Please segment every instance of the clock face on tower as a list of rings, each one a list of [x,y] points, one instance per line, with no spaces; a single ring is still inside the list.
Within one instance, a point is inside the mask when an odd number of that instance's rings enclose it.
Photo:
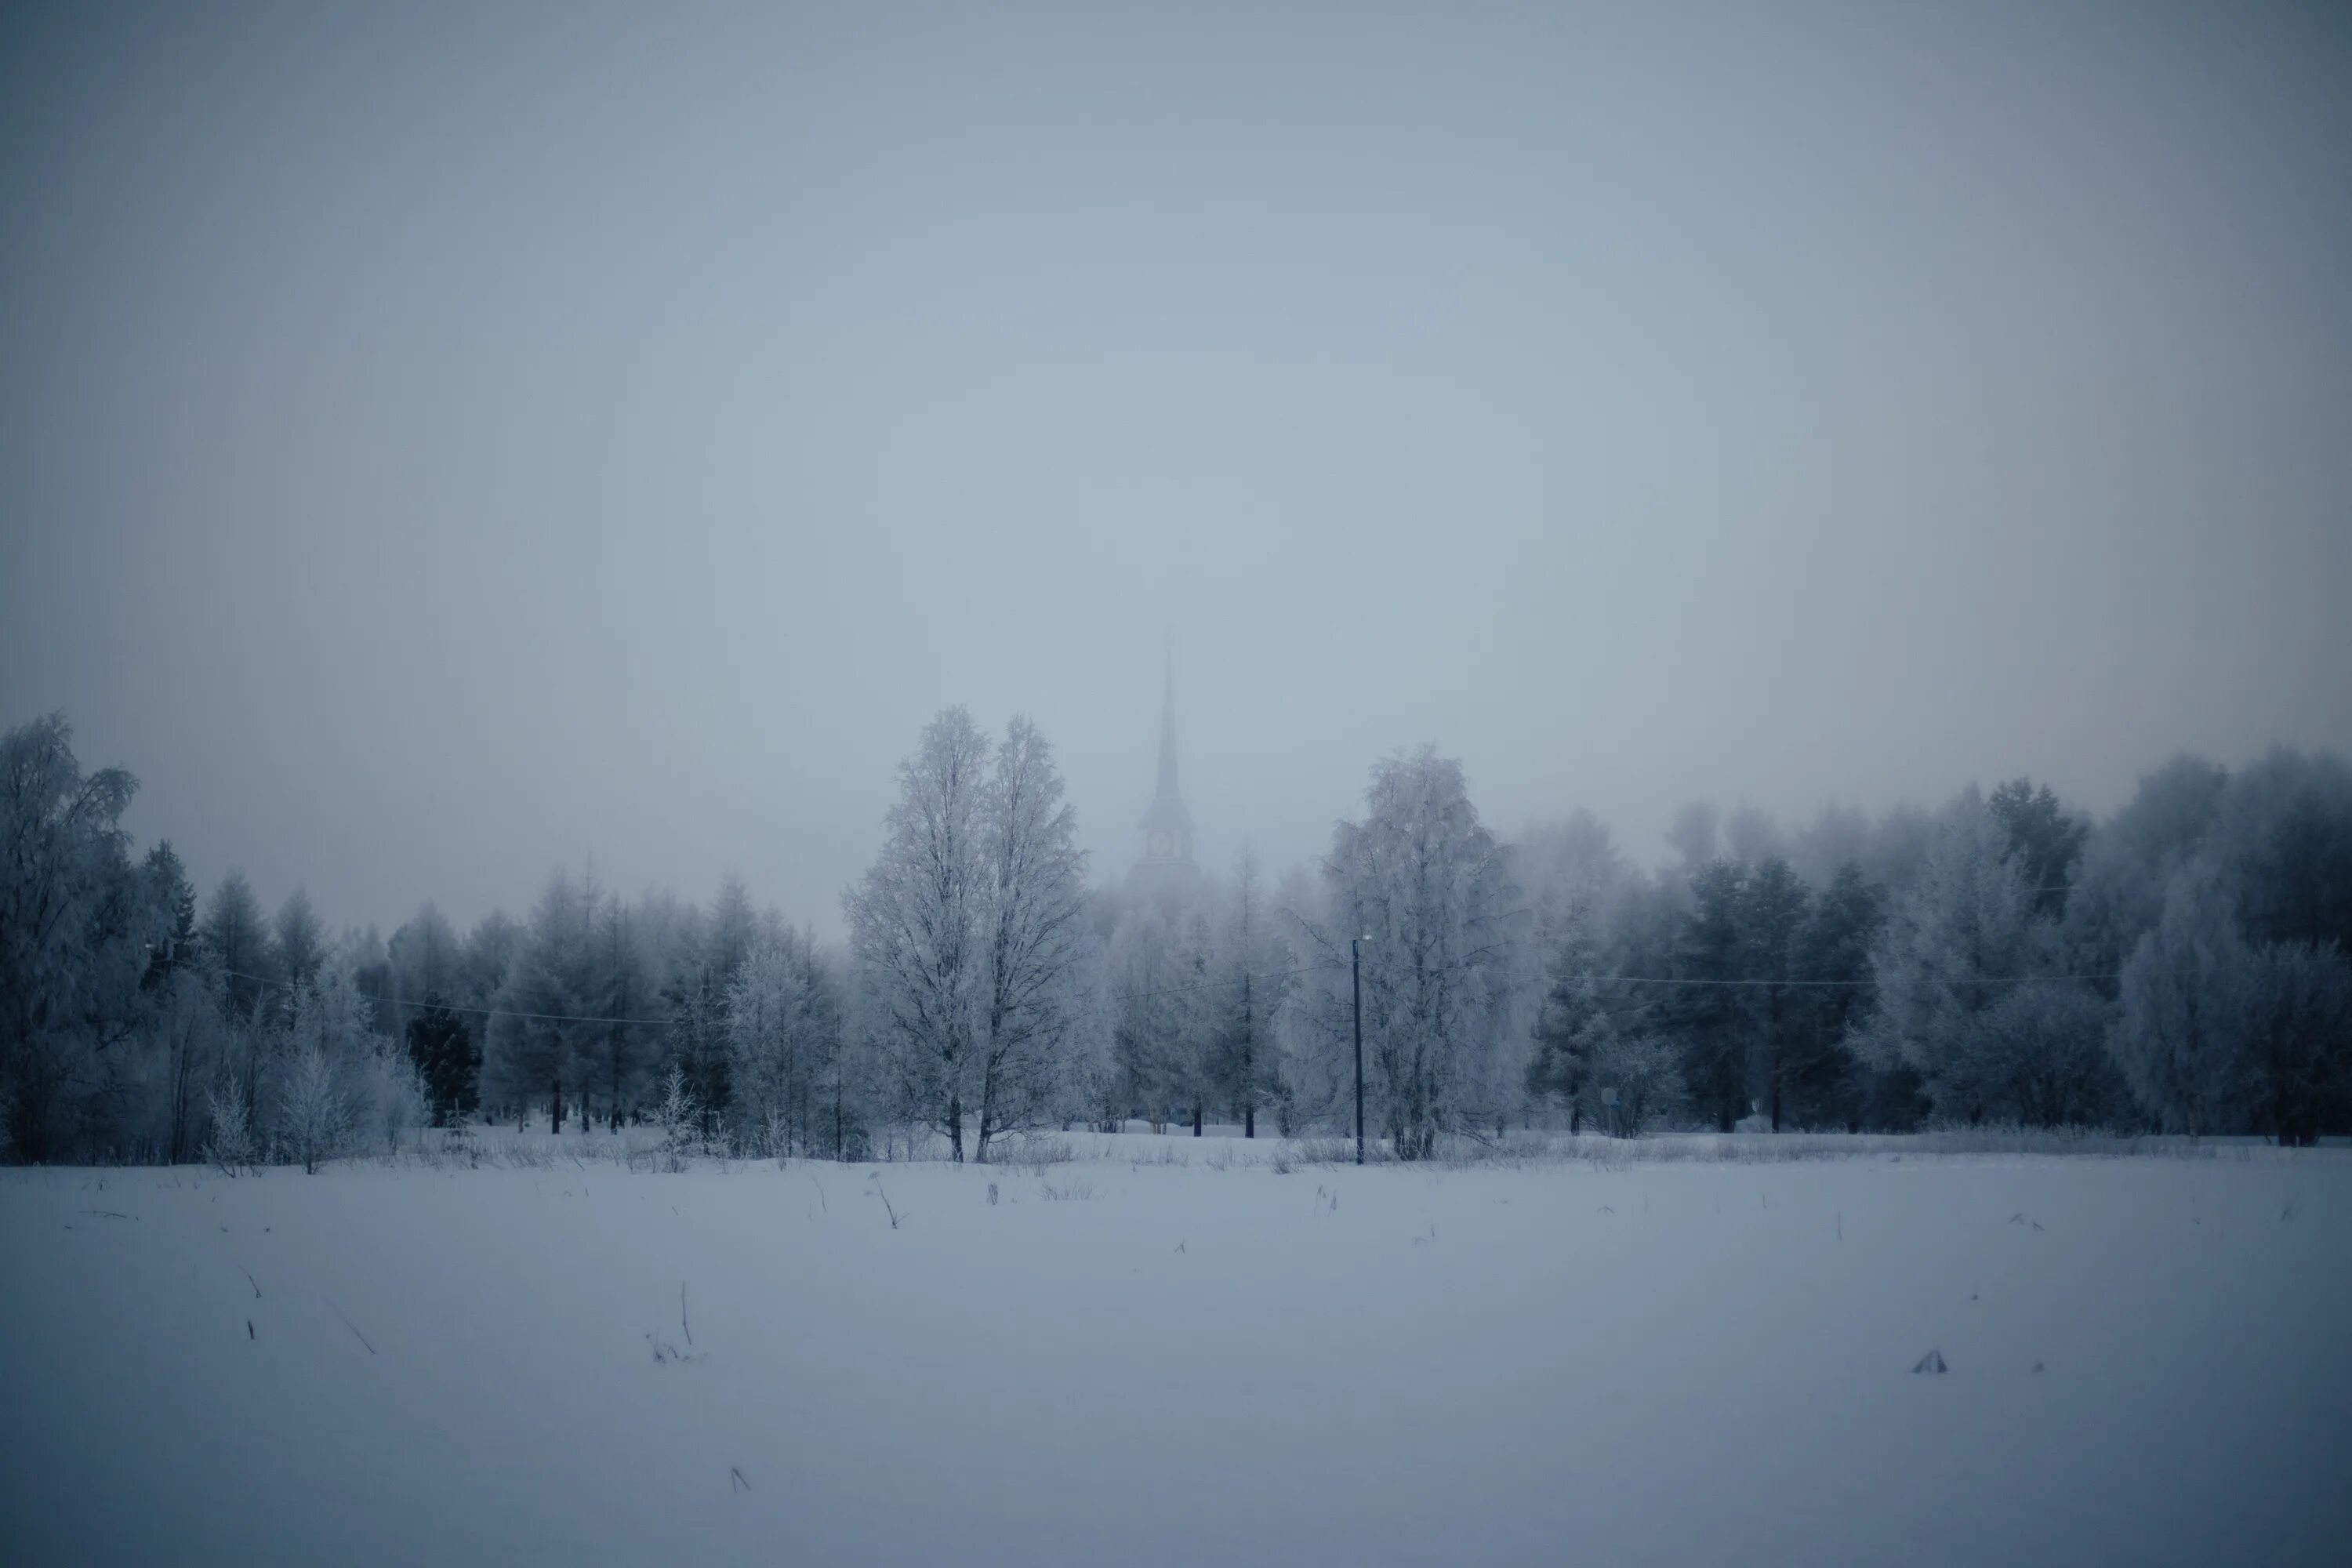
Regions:
[[[1163,831],[1154,831],[1148,836],[1147,846],[1149,854],[1154,858],[1170,858],[1173,852],[1173,845],[1170,835]]]

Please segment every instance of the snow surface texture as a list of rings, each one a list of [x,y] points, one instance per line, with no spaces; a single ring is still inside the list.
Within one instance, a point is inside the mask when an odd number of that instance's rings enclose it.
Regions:
[[[2352,1163],[2338,1150],[2123,1159],[1902,1157],[1459,1169],[1212,1165],[1216,1142],[1138,1136],[1082,1144],[1123,1154],[1035,1167],[744,1165],[634,1175],[615,1163],[453,1171],[359,1165],[228,1180],[205,1171],[13,1172],[0,1178],[0,1556],[15,1563],[2172,1563],[2340,1561],[2352,1408]]]

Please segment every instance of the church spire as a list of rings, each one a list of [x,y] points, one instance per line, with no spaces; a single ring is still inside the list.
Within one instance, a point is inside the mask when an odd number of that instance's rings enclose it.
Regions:
[[[1192,821],[1179,791],[1173,682],[1171,635],[1165,666],[1156,790],[1153,801],[1139,825],[1147,836],[1146,858],[1154,859],[1190,858]]]
[[[1171,636],[1166,655],[1160,740],[1157,797],[1174,801],[1179,798],[1178,784]]]

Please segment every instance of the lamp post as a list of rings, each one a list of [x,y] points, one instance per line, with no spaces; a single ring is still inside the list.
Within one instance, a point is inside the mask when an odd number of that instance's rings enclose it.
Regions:
[[[1354,1037],[1356,1162],[1360,1166],[1365,1163],[1365,1142],[1360,975],[1360,942],[1368,937],[1351,937],[1351,984],[1353,993]]]

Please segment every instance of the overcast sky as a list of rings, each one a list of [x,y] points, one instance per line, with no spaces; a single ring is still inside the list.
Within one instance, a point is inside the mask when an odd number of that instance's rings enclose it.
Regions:
[[[1152,785],[1162,636],[1174,632],[1185,787],[1213,866],[1250,837],[1277,864],[1318,852],[1379,754],[1425,739],[1464,760],[1486,819],[1505,832],[1586,804],[1649,861],[1676,803],[1699,795],[1801,819],[1832,797],[1874,810],[2027,772],[2100,811],[2179,748],[2242,762],[2272,742],[2352,747],[2352,27],[2341,7],[2122,5],[1344,6],[338,7],[303,4],[11,6],[0,20],[0,723],[68,709],[85,765],[123,762],[144,781],[131,827],[178,843],[203,886],[241,866],[270,904],[304,882],[329,920],[393,926],[428,895],[466,922],[592,854],[606,882],[704,897],[730,868],[791,916],[833,931],[920,724],[956,701],[993,728],[1025,710],[1056,743],[1098,872],[1124,869]]]

